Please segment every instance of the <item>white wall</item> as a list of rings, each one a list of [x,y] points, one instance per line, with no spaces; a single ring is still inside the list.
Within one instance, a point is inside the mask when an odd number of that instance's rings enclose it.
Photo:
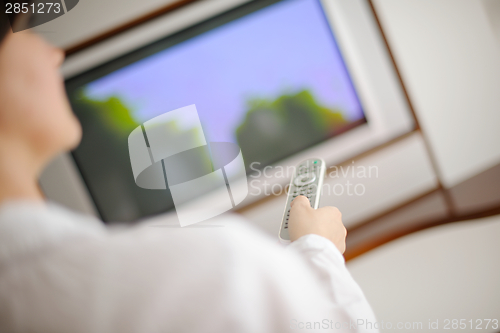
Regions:
[[[420,123],[434,155],[445,186],[450,187],[500,162],[500,43],[496,36],[485,6],[482,0],[374,0],[375,6]]]
[[[399,239],[382,246],[348,262],[348,267],[355,280],[359,283],[375,312],[378,321],[391,322],[395,325],[398,322],[424,322],[423,328],[414,332],[446,332],[455,331],[451,329],[444,330],[444,319],[466,319],[469,328],[456,331],[471,332],[469,320],[484,319],[488,318],[500,320],[500,261],[498,257],[500,253],[500,243],[497,238],[500,233],[500,216],[495,216],[486,219],[450,224],[422,231]],[[439,320],[439,330],[431,330],[427,327],[429,320],[435,321]],[[500,327],[486,329],[483,321],[481,332],[498,332]]]

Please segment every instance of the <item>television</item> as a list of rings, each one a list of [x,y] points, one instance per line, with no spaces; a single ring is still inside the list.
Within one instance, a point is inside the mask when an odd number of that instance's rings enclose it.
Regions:
[[[310,156],[323,158],[330,164],[338,163],[412,129],[413,121],[397,78],[367,2],[360,0],[257,0],[251,1],[231,0],[194,3],[176,12],[125,32],[113,39],[69,57],[63,68],[66,79],[66,88],[72,108],[82,124],[83,135],[81,144],[58,167],[71,169],[72,184],[105,222],[130,222],[172,210],[174,204],[169,190],[150,190],[137,186],[134,179],[126,140],[133,129],[159,115],[194,103],[207,142],[230,142],[238,144],[242,152],[246,169],[252,179],[265,178],[264,182],[254,182],[251,187],[287,183],[291,174],[277,174],[278,167],[293,165]],[[173,130],[192,128],[183,119],[173,119]],[[243,205],[270,194],[263,189],[251,195]],[[175,20],[183,15],[187,20]]]

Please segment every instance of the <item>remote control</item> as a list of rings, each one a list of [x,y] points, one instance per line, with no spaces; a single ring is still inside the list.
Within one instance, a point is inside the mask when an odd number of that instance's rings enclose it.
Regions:
[[[288,223],[290,212],[290,204],[297,196],[302,195],[306,196],[309,200],[312,208],[317,209],[319,205],[322,185],[326,168],[324,160],[317,158],[312,159],[308,159],[300,163],[295,170],[289,187],[287,200],[280,228],[279,237],[280,242],[286,244],[290,243]]]

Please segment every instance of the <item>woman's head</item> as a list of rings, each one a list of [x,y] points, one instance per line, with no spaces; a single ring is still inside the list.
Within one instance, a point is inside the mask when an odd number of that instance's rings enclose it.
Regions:
[[[0,152],[9,151],[10,146],[21,154],[27,154],[40,168],[58,153],[73,148],[78,144],[81,134],[80,125],[71,110],[65,92],[62,78],[59,72],[59,68],[65,56],[62,51],[50,45],[40,37],[28,31],[14,33],[7,31],[0,42]]]

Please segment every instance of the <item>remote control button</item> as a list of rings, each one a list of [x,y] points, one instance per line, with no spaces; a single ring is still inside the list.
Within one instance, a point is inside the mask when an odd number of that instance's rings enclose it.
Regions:
[[[294,183],[294,184],[298,186],[302,186],[307,185],[313,183],[316,179],[316,175],[309,173],[305,173],[307,174],[300,175],[295,178]]]

